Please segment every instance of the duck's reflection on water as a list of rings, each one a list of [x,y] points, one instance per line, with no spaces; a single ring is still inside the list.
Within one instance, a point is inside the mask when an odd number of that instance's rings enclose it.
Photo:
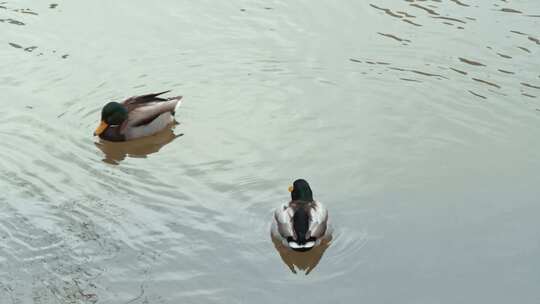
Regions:
[[[275,247],[284,263],[288,266],[291,271],[296,274],[297,270],[304,271],[306,276],[317,266],[326,250],[330,246],[332,239],[332,235],[328,233],[321,241],[319,245],[308,251],[304,252],[299,252],[292,250],[284,245],[281,238],[271,237]]]
[[[154,135],[132,141],[122,142],[113,142],[101,140],[95,144],[105,155],[104,162],[117,165],[127,157],[140,158],[145,158],[150,154],[158,152],[162,148],[184,134],[175,134],[171,128]]]

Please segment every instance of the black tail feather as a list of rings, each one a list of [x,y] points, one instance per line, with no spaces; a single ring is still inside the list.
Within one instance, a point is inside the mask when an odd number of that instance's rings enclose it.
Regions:
[[[125,104],[138,104],[151,102],[162,101],[166,101],[171,99],[158,97],[160,95],[170,92],[171,90],[161,92],[157,93],[152,93],[144,95],[129,97],[125,102]]]

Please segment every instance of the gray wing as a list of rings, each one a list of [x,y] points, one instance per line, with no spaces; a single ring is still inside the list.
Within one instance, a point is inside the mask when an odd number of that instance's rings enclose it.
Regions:
[[[162,114],[167,112],[174,113],[179,103],[181,103],[182,96],[178,96],[166,98],[158,97],[161,95],[171,91],[164,91],[164,92],[148,94],[144,95],[131,97],[125,100],[123,103],[127,108],[129,113],[127,123],[127,127],[138,127],[149,123]]]
[[[294,236],[292,221],[292,209],[288,208],[288,206],[284,205],[278,208],[277,208],[274,215],[277,225],[278,232],[279,232],[281,236],[285,238]]]
[[[145,103],[145,104],[134,109],[130,111],[128,115],[127,126],[130,127],[143,125],[149,123],[160,115],[166,113],[170,115],[174,112],[178,104],[179,100],[169,100],[171,101],[157,102]]]
[[[310,224],[309,231],[311,237],[319,238],[323,236],[326,232],[327,228],[328,216],[328,211],[322,203],[315,201],[310,211],[311,220]]]

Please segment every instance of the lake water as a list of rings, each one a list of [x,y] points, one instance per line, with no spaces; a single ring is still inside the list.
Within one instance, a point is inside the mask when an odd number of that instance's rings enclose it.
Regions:
[[[97,1],[0,1],[0,303],[540,303],[540,202],[540,1],[491,0],[246,1]],[[103,105],[109,101],[169,89],[185,98],[172,131],[127,144],[103,143],[92,137]],[[296,177],[309,180],[316,198],[327,205],[334,230],[332,241],[305,255],[276,248],[269,231],[274,208],[289,199],[287,188]]]

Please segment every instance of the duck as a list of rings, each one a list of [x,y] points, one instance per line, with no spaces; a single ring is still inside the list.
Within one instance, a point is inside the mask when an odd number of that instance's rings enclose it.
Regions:
[[[182,96],[169,97],[165,98],[159,96],[170,92],[170,90],[161,92],[129,97],[122,102],[110,102],[105,105],[101,112],[101,122],[94,132],[94,136],[98,136],[104,140],[116,142],[120,142],[132,140],[148,136],[153,135],[165,129],[173,123],[176,109],[182,102]]]
[[[275,237],[281,238],[284,245],[292,250],[304,252],[316,247],[326,235],[328,226],[328,212],[325,206],[320,202],[313,200],[313,193],[309,184],[305,179],[296,179],[289,188],[291,196],[291,200],[277,208],[274,213],[274,222],[271,234]]]

